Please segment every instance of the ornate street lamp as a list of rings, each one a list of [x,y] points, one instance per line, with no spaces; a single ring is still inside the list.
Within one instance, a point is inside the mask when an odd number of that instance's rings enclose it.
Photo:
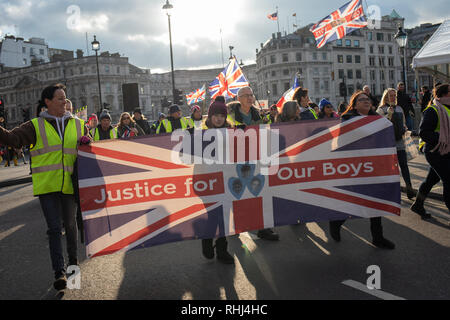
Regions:
[[[397,42],[400,48],[404,49],[403,52],[403,64],[402,62],[403,68],[403,81],[405,85],[405,92],[407,92],[407,88],[406,69],[406,52],[408,37],[406,33],[401,26],[399,26],[398,31],[395,35],[394,38]]]
[[[97,76],[98,80],[99,98],[100,106],[100,110],[97,111],[100,112],[101,112],[103,107],[102,99],[101,86],[99,70],[98,57],[98,52],[100,49],[100,42],[96,40],[96,35],[94,35],[94,41],[90,44],[92,44],[92,48],[95,52],[96,56]]]
[[[173,5],[169,4],[169,0],[166,0],[166,4],[164,5],[162,9],[165,10],[168,18],[169,33],[170,47],[171,70],[172,78],[172,94],[173,98],[172,102],[175,103],[176,100],[175,95],[176,95],[175,88],[175,81],[174,70],[173,55],[172,42],[171,27],[171,23],[169,11],[173,9]]]

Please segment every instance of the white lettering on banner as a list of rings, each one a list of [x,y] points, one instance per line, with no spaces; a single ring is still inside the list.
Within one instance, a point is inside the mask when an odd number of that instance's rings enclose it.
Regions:
[[[339,165],[335,168],[334,164],[329,162],[325,162],[327,163],[323,163],[323,175],[325,176],[334,175],[338,174],[345,175],[351,172],[352,172],[351,177],[353,177],[358,176],[361,171],[362,168],[364,168],[363,172],[366,173],[370,173],[374,171],[372,162],[360,163],[356,166],[352,163],[348,164],[341,164]]]
[[[190,165],[197,164],[230,164],[247,162],[252,163],[260,162],[261,166],[261,174],[266,175],[272,175],[277,173],[279,162],[278,154],[279,148],[279,129],[272,129],[264,128],[257,130],[253,127],[245,131],[241,129],[224,129],[208,130],[204,131],[200,130],[195,130],[192,136],[188,131],[179,129],[174,131],[171,136],[171,142],[178,142],[172,149],[171,157],[172,163]],[[205,148],[202,147],[206,144]]]
[[[67,274],[71,274],[67,279],[67,288],[72,290],[73,289],[77,289],[77,290],[81,289],[81,274],[79,266],[75,265],[69,265],[67,269]]]

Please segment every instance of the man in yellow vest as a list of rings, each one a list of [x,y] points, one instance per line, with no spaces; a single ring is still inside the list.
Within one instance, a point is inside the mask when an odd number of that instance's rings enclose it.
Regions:
[[[188,121],[185,117],[182,117],[182,113],[180,108],[179,106],[174,104],[175,105],[170,106],[169,111],[169,116],[168,118],[161,121],[156,131],[157,134],[164,133],[170,133],[178,129],[180,129],[185,130],[190,128]]]
[[[54,286],[56,290],[66,289],[66,271],[61,240],[62,220],[65,226],[69,265],[78,265],[77,246],[76,205],[72,177],[77,156],[78,143],[85,132],[84,121],[73,117],[71,113],[65,111],[66,103],[65,86],[61,84],[56,84],[45,88],[41,95],[40,106],[46,106],[48,110],[40,113],[39,117],[33,119],[10,131],[0,127],[0,143],[17,148],[24,146],[33,145],[30,151],[32,162],[31,168],[32,172],[33,190],[34,195],[39,197],[41,207],[47,223],[48,229],[49,246],[52,265],[55,276]]]
[[[90,134],[91,138],[95,141],[113,139],[117,138],[117,129],[116,127],[112,127],[111,123],[112,119],[108,111],[107,110],[103,110],[103,111],[100,115],[100,123],[97,127],[90,130]]]

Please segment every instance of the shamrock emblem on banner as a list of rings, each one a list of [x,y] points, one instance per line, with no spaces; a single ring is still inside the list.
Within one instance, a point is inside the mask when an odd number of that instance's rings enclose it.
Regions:
[[[252,195],[253,194],[256,198],[260,194],[264,186],[265,182],[265,178],[262,174],[254,175],[255,169],[255,165],[246,163],[247,164],[238,164],[236,167],[238,177],[233,177],[228,180],[228,188],[235,198],[240,199],[242,196],[247,187]]]

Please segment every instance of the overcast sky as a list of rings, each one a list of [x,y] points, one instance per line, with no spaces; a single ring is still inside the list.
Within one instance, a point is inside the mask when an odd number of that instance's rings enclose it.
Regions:
[[[86,33],[87,31],[90,51],[94,33],[101,44],[101,51],[118,52],[122,55],[129,57],[129,62],[143,68],[149,68],[154,72],[170,70],[168,20],[162,8],[166,0],[13,0],[0,0],[0,31],[2,38],[6,33],[26,38],[35,37],[44,38],[50,47],[71,50],[81,49],[86,52]],[[300,26],[317,22],[344,4],[346,0],[295,1],[287,0],[169,0],[174,7],[171,11],[172,31],[175,69],[215,67],[222,67],[221,34],[222,34],[225,60],[229,55],[229,45],[235,46],[234,55],[248,63],[255,61],[255,49],[271,37],[272,33],[277,31],[277,23],[268,19],[266,15],[275,12],[278,5],[280,29],[292,32],[295,21]],[[382,15],[390,14],[394,8],[401,16],[406,18],[406,26],[411,27],[427,22],[436,23],[450,18],[450,5],[448,0],[380,0],[376,1],[368,0],[364,2],[365,7],[375,5],[379,7]],[[297,22],[291,14],[297,14]]]

